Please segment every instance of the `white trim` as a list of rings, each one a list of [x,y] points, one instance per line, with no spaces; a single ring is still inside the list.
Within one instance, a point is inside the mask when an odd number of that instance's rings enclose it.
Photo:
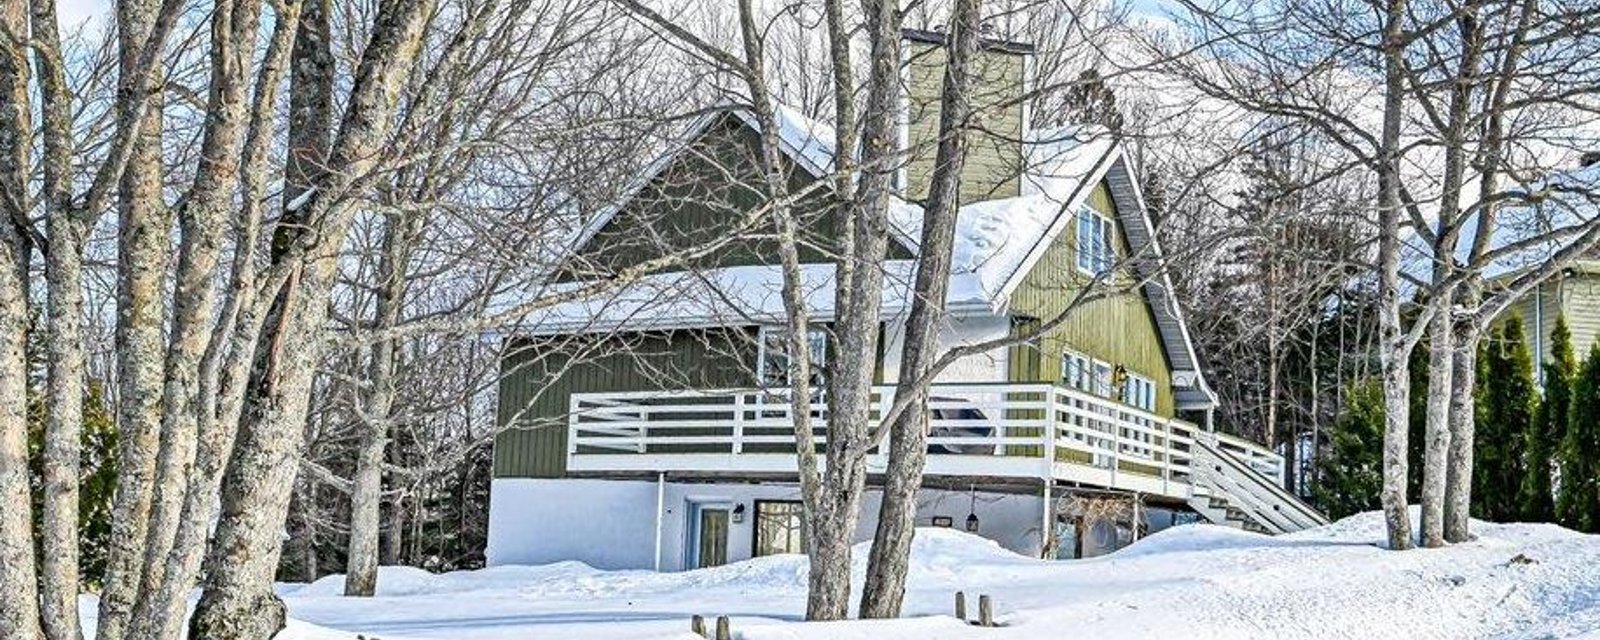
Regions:
[[[665,507],[665,472],[658,472],[657,489],[654,546],[654,570],[660,573],[662,566],[663,530]]]
[[[1056,238],[1064,231],[1066,225],[1076,221],[1075,211],[1085,203],[1094,186],[1099,184],[1114,164],[1113,160],[1120,157],[1122,153],[1120,145],[1112,145],[1083,180],[1075,188],[1071,196],[1064,205],[1049,229],[1040,237],[1014,271],[1008,276],[996,297],[1007,301],[1024,279],[1043,257]]]
[[[1101,275],[1115,266],[1117,258],[1116,246],[1117,228],[1114,218],[1086,203],[1077,207],[1074,215],[1075,230],[1074,243],[1074,263],[1079,273],[1093,277]],[[1100,253],[1090,252],[1088,256],[1090,264],[1085,267],[1085,241],[1082,224],[1085,217],[1091,218],[1097,244],[1090,244],[1089,249],[1101,249]]]

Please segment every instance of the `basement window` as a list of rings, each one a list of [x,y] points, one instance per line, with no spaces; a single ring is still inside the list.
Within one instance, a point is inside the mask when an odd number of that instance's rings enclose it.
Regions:
[[[1113,238],[1114,225],[1110,218],[1090,207],[1086,206],[1079,209],[1077,217],[1076,260],[1079,271],[1092,276],[1103,274],[1111,269],[1115,261]]]

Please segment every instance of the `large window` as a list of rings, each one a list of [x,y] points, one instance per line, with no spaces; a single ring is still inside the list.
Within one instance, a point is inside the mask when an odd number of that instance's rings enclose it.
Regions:
[[[1127,377],[1124,387],[1122,401],[1126,404],[1150,412],[1155,411],[1156,397],[1156,386],[1153,380],[1139,375],[1130,373]]]
[[[1090,381],[1090,374],[1091,360],[1087,357],[1078,353],[1067,351],[1062,354],[1062,383],[1070,387],[1083,391],[1093,391]]]
[[[779,554],[797,554],[806,552],[806,541],[804,535],[803,508],[800,502],[792,501],[759,501],[755,501],[755,546],[753,555],[758,557]]]
[[[764,387],[782,387],[789,385],[789,374],[790,362],[788,346],[789,340],[789,332],[786,327],[767,326],[760,329],[759,359],[757,365],[757,374]],[[821,328],[808,329],[807,336],[810,353],[811,377],[814,385],[820,384],[822,377],[820,373],[825,369],[827,358],[827,335]]]
[[[1090,275],[1098,275],[1110,270],[1115,261],[1113,238],[1114,225],[1111,219],[1090,207],[1086,206],[1080,209],[1077,216],[1076,261],[1079,270]]]
[[[1113,397],[1114,368],[1110,363],[1090,358],[1082,354],[1066,350],[1062,356],[1062,368],[1061,375],[1062,383],[1073,388],[1107,398]]]

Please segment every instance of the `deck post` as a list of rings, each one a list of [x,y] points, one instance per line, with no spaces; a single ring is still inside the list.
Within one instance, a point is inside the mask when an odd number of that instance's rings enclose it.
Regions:
[[[735,398],[731,450],[732,454],[738,454],[742,453],[742,442],[744,431],[745,395],[741,392],[736,391],[733,398]]]
[[[1172,440],[1172,419],[1168,418],[1163,423],[1163,439],[1165,451],[1163,455],[1163,464],[1161,468],[1162,488],[1163,494],[1170,495],[1170,489],[1169,485],[1173,467],[1173,454],[1175,450]]]
[[[1057,416],[1057,389],[1053,384],[1047,387],[1046,398],[1045,430],[1043,475],[1047,480],[1047,486],[1054,477],[1053,471],[1056,458],[1056,442],[1058,437]]]
[[[659,573],[662,567],[661,559],[663,543],[663,528],[665,487],[664,472],[658,472],[654,549],[654,570]]]
[[[1053,479],[1045,478],[1042,494],[1043,499],[1042,510],[1041,535],[1041,556],[1049,547],[1051,537],[1053,533]]]

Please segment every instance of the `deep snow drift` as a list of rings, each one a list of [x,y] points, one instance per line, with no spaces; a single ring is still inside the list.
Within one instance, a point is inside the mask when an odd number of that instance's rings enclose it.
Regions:
[[[1373,512],[1293,535],[1271,537],[1207,525],[1183,526],[1158,533],[1114,555],[1085,561],[1047,562],[1015,555],[982,538],[944,529],[918,530],[906,620],[797,625],[804,604],[806,565],[801,556],[768,557],[712,569],[673,574],[598,571],[577,562],[432,575],[415,569],[384,568],[376,599],[343,598],[341,576],[280,588],[294,620],[284,637],[294,640],[350,639],[356,632],[388,640],[478,638],[693,639],[687,632],[689,615],[733,615],[735,637],[751,640],[853,639],[888,640],[1100,638],[1542,638],[1578,637],[1600,629],[1600,537],[1581,535],[1551,525],[1476,525],[1478,540],[1446,549],[1395,553],[1377,547],[1383,536],[1382,519]],[[956,590],[992,595],[1003,629],[968,628],[949,617]]]

